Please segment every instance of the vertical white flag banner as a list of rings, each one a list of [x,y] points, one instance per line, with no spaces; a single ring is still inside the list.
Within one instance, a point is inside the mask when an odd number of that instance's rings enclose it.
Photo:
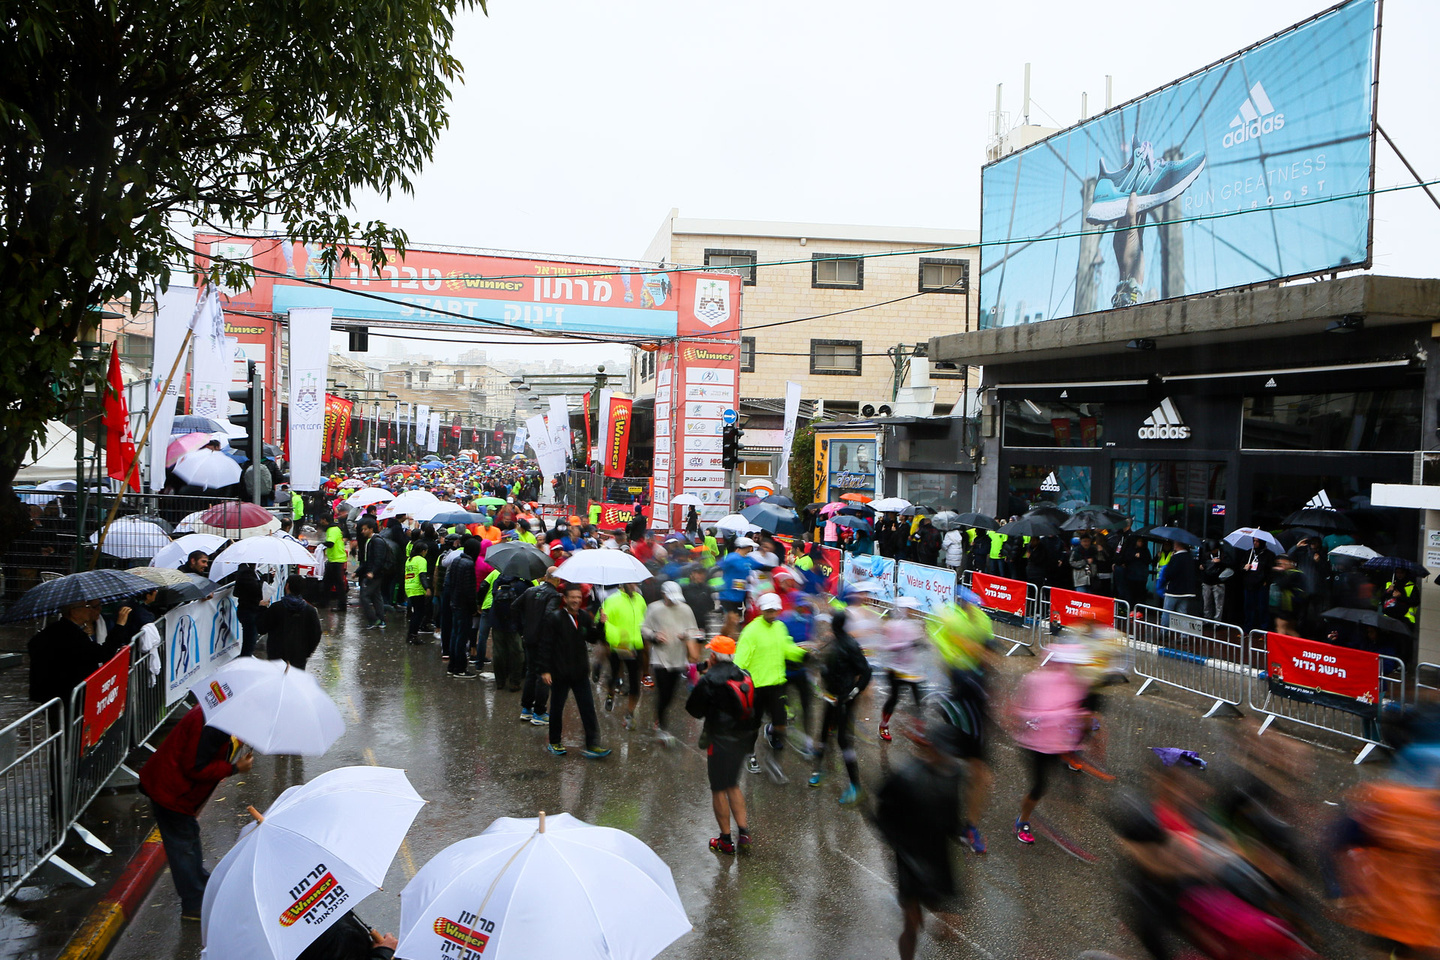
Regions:
[[[561,395],[557,395],[549,397],[549,413],[547,420],[552,446],[559,454],[568,458],[572,448],[570,428],[568,398]]]
[[[153,423],[148,441],[150,492],[158,492],[164,485],[166,473],[166,456],[178,397],[184,383],[185,359],[182,355],[168,391],[163,398],[160,393],[185,340],[185,335],[196,312],[198,290],[192,287],[173,286],[158,295],[154,330],[152,370],[148,383],[148,406]]]
[[[526,442],[528,435],[528,428],[522,425],[517,428],[515,433],[512,452],[515,454],[523,454],[525,449]]]
[[[418,404],[416,410],[414,443],[418,447],[426,444],[428,439],[428,431],[430,419],[430,407],[426,404]]]
[[[608,388],[602,388],[600,394],[598,414],[596,418],[598,433],[593,449],[592,457],[603,464],[605,460],[605,453],[610,435],[610,408],[613,391]]]
[[[802,384],[787,380],[784,407],[783,436],[780,454],[780,463],[776,479],[776,492],[788,486],[788,473],[790,453],[796,430],[802,390]]]
[[[563,458],[557,469],[555,452],[550,439],[550,434],[544,416],[538,414],[528,418],[525,425],[528,442],[535,451],[537,463],[547,481],[563,471]]]
[[[228,423],[229,397],[233,374],[234,344],[225,337],[223,313],[216,288],[210,285],[196,306],[192,321],[194,333],[193,374],[191,385],[191,414]]]
[[[289,451],[292,489],[303,491],[319,490],[322,480],[321,464],[324,435],[325,402],[332,309],[328,308],[301,308],[289,310],[289,375],[290,379],[289,434]]]
[[[441,415],[439,411],[432,411],[429,416],[427,426],[427,450],[430,452],[437,452],[440,432],[440,423]]]

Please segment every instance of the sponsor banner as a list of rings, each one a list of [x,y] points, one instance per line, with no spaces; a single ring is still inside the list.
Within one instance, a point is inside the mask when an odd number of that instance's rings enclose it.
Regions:
[[[1027,582],[998,577],[974,571],[971,577],[971,589],[981,597],[983,608],[1023,618],[1026,614],[1028,586]]]
[[[876,555],[859,555],[846,553],[843,560],[842,575],[845,585],[853,585],[862,581],[872,582],[879,588],[874,595],[875,599],[887,603],[892,603],[896,597],[895,588],[895,578],[896,560]]]
[[[668,402],[661,402],[657,401],[655,405],[655,415],[656,419],[669,419],[671,412],[671,404]]]
[[[428,418],[426,449],[430,452],[438,452],[440,429],[441,413],[438,411],[431,411]]]
[[[512,446],[512,454],[523,454],[525,449],[526,439],[529,433],[527,425],[522,425],[517,427]]]
[[[568,396],[554,395],[549,399],[549,413],[547,417],[547,424],[551,432],[552,447],[568,460],[572,450],[569,407]]]
[[[732,385],[736,383],[737,375],[736,371],[728,369],[715,367],[690,367],[685,370],[685,380],[687,384],[714,385]]]
[[[692,454],[722,454],[722,437],[718,436],[706,437],[689,436],[685,438],[685,453],[687,457]]]
[[[149,444],[148,454],[149,460],[149,480],[152,493],[159,491],[165,483],[168,440],[159,442],[169,437],[177,400],[185,380],[185,357],[181,356],[168,390],[162,398],[161,392],[183,346],[188,354],[189,346],[185,339],[190,319],[194,313],[198,291],[194,288],[173,286],[157,295],[152,365],[148,386],[148,410],[152,411],[151,436],[156,442]]]
[[[326,394],[326,459],[338,461],[343,457],[348,444],[353,410],[353,401]]]
[[[704,420],[686,419],[684,423],[684,433],[686,437],[720,437],[723,433],[723,420]]]
[[[702,419],[721,419],[727,407],[725,403],[686,402],[684,414],[687,418]]]
[[[720,403],[728,406],[733,405],[735,397],[735,389],[731,386],[718,385],[713,383],[698,383],[686,385],[684,400],[689,401],[707,401]]]
[[[681,482],[684,488],[688,490],[693,487],[726,487],[726,481],[724,472],[693,471],[686,469],[682,475]]]
[[[1271,691],[1307,702],[1325,702],[1332,697],[1352,701],[1348,706],[1353,709],[1355,704],[1373,707],[1379,703],[1379,658],[1377,653],[1342,647],[1271,632],[1266,634],[1266,670]]]
[[[671,424],[669,420],[657,420],[655,429],[657,438],[664,438],[668,440],[671,436]]]
[[[1352,0],[1194,74],[994,162],[982,170],[981,329],[1018,325],[1332,270],[1369,266],[1377,0]]]
[[[636,511],[634,505],[619,505],[601,503],[600,508],[598,527],[608,530],[619,529],[624,527],[636,517]]]
[[[1115,604],[1112,598],[1092,594],[1088,594],[1051,587],[1050,592],[1050,622],[1065,626],[1075,625],[1091,617],[1108,626],[1115,626]]]
[[[802,394],[802,385],[792,381],[787,381],[786,385],[783,426],[780,455],[780,464],[776,480],[777,488],[789,488],[789,461],[794,439]]]
[[[414,442],[416,446],[426,446],[429,438],[429,429],[431,409],[429,404],[417,404],[416,411]]]
[[[720,520],[731,512],[728,504],[723,505],[704,505],[699,508],[700,519],[704,522],[712,522]]]
[[[325,405],[325,387],[327,382],[331,313],[328,309],[293,310],[289,317],[289,398],[287,451],[290,462],[292,490],[302,491],[318,491],[322,480],[321,463],[324,446]]]
[[[672,439],[668,434],[669,423],[665,422],[667,433],[665,436],[659,436],[657,431],[657,435],[655,439],[654,448],[656,455],[669,455],[672,451]]]
[[[191,686],[211,674],[222,665],[239,654],[241,643],[241,630],[232,588],[227,586],[209,598],[180,605],[171,610],[158,622],[164,641],[166,689],[166,705],[172,704],[186,696]]]
[[[664,390],[668,397],[668,389],[672,382],[672,371],[669,367],[659,370],[657,377],[657,397],[659,394],[659,390]]]
[[[225,335],[224,313],[215,287],[207,287],[196,305],[196,314],[192,321],[194,333],[194,350],[192,356],[192,379],[190,391],[190,414],[228,422],[229,401],[228,394],[232,382],[235,351],[235,341]]]
[[[112,659],[85,679],[84,708],[84,718],[82,722],[81,741],[82,753],[99,743],[101,738],[124,714],[127,696],[131,649],[127,644]]]
[[[897,565],[896,592],[899,597],[912,597],[921,603],[923,612],[933,612],[955,600],[956,572],[948,568],[930,566],[909,561],[899,561]]]
[[[628,459],[633,399],[612,397],[610,401],[606,450],[605,477],[618,477],[625,476],[625,470]]]
[[[723,455],[704,453],[692,453],[683,455],[683,464],[686,469],[724,470]]]
[[[814,571],[822,578],[825,592],[838,596],[843,566],[843,553],[834,547],[821,547],[811,554],[814,565]],[[798,557],[801,545],[791,535],[776,535],[776,541],[785,545],[793,567],[794,559]]]
[[[685,362],[703,361],[728,362],[738,360],[738,347],[705,345],[701,346],[686,346],[679,352]]]

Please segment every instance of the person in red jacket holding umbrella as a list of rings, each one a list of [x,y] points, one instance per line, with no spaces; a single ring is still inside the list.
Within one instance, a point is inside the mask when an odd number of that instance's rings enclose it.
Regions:
[[[235,773],[247,773],[253,766],[253,756],[236,738],[205,724],[202,706],[196,705],[183,717],[140,771],[140,788],[150,799],[176,888],[181,900],[181,920],[199,921],[208,872],[204,869],[197,812],[222,780]]]

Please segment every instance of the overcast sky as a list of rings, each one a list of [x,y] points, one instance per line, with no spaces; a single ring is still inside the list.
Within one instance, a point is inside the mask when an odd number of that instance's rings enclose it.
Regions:
[[[980,167],[992,128],[996,83],[1004,83],[1004,110],[1019,122],[1024,62],[1032,62],[1032,123],[1065,127],[1078,121],[1082,91],[1088,91],[1091,114],[1104,108],[1105,74],[1111,74],[1117,105],[1323,10],[1314,0],[1227,0],[1136,6],[1033,0],[986,4],[942,0],[655,2],[572,0],[490,0],[490,14],[465,13],[457,24],[456,51],[466,70],[434,161],[419,177],[413,199],[361,199],[357,213],[403,226],[413,241],[599,257],[639,257],[672,206],[688,217],[801,221],[978,229]],[[1440,141],[1434,96],[1440,91],[1440,4],[1433,0],[1385,0],[1379,120],[1425,179],[1440,177]],[[1375,235],[1376,272],[1435,277],[1440,213],[1418,189],[1378,198]],[[1380,188],[1411,179],[1382,141],[1375,180]],[[524,357],[532,347],[498,347],[496,355]]]

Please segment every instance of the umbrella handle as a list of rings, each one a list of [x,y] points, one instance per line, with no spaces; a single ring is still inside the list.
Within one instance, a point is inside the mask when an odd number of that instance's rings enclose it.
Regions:
[[[263,823],[265,818],[253,805],[247,805],[247,810],[257,823]]]
[[[543,810],[539,812],[539,817],[538,832],[543,834],[545,831],[545,821],[546,815]]]

